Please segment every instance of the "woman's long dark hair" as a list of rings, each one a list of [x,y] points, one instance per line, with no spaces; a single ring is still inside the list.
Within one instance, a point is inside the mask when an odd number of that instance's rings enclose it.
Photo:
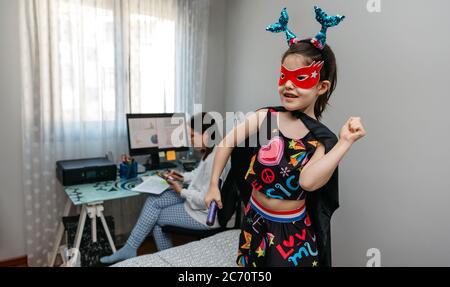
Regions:
[[[209,114],[205,112],[203,112],[195,115],[191,117],[190,122],[190,126],[191,130],[203,135],[209,128],[214,126],[215,125],[215,121],[213,117]],[[204,152],[202,159],[204,161],[213,150],[214,146],[209,147],[207,146],[204,151]],[[199,122],[202,124],[200,125],[194,123],[198,123]],[[214,134],[210,136],[212,137],[216,136]]]
[[[337,82],[337,68],[336,59],[334,53],[327,43],[323,49],[324,50],[320,50],[311,43],[311,39],[305,39],[291,45],[287,51],[283,54],[282,59],[282,64],[288,55],[297,54],[302,55],[310,61],[309,65],[314,61],[324,61],[324,65],[321,71],[320,75],[321,81],[326,80],[330,81],[330,86],[328,90],[325,94],[319,96],[315,104],[314,109],[314,113],[318,121],[322,116],[322,114],[325,110],[328,104],[328,102],[336,86]]]

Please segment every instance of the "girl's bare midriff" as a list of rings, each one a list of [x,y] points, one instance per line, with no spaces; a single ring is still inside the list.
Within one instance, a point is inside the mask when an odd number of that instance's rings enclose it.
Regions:
[[[275,211],[288,211],[297,209],[305,205],[305,200],[283,200],[272,198],[268,198],[266,195],[259,191],[253,189],[252,194],[257,201],[266,208]]]

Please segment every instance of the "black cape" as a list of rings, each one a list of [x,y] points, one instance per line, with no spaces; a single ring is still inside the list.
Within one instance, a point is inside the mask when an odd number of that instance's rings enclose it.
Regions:
[[[319,264],[323,267],[332,267],[331,256],[330,221],[333,213],[339,207],[338,194],[338,166],[330,179],[325,185],[316,191],[307,193],[306,202],[306,206],[316,233],[319,255]],[[224,208],[218,211],[218,220],[221,226],[225,227],[232,215],[236,212],[236,218],[235,227],[239,226],[241,218],[241,201],[245,206],[248,202],[253,188],[244,180],[251,158],[255,152],[255,147],[247,147],[250,139],[246,138],[246,147],[235,147],[231,155],[231,169],[221,189],[221,195]],[[294,111],[293,115],[300,119],[318,141],[323,144],[327,153],[334,147],[338,140],[335,134],[324,125],[318,121],[299,111]],[[287,111],[282,107],[269,107],[277,111]]]

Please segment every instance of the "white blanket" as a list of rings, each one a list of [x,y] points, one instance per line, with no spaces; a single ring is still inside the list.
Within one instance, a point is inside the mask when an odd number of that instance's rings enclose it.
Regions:
[[[236,261],[238,246],[238,242],[240,230],[229,230],[201,240],[192,242],[156,253],[137,257],[113,265],[113,267],[236,267]]]

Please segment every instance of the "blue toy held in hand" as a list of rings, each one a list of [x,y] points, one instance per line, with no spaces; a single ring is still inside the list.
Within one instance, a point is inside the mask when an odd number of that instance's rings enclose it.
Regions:
[[[208,213],[207,218],[206,224],[209,226],[213,226],[215,221],[215,219],[217,212],[217,203],[214,201],[212,201],[210,205],[210,208]]]

